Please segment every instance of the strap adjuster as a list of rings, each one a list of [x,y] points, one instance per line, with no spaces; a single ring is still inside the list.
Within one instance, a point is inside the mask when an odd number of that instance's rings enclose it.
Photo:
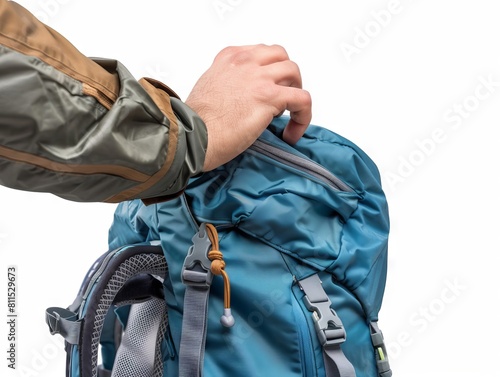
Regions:
[[[312,312],[313,323],[320,343],[323,349],[323,358],[325,365],[325,372],[327,376],[332,376],[355,377],[356,375],[354,367],[344,354],[341,345],[346,339],[346,333],[341,320],[337,314],[331,307],[331,301],[324,289],[317,273],[304,279],[299,280],[298,285],[304,293],[303,300],[304,304],[308,310]]]
[[[212,284],[213,275],[210,269],[212,261],[208,257],[208,253],[211,243],[206,230],[206,224],[204,223],[200,225],[199,232],[192,237],[193,244],[189,249],[182,268],[181,278],[183,283],[190,286],[203,287],[208,287]]]
[[[322,287],[321,281],[317,275],[313,275],[305,279],[298,281],[299,286],[305,293],[303,300],[306,307],[312,314],[315,329],[320,342],[323,347],[338,346],[346,340],[346,333],[342,322],[338,315],[331,307],[331,301]]]
[[[304,302],[308,310],[312,312],[312,315],[315,329],[321,345],[324,347],[332,346],[336,346],[342,343],[346,340],[346,334],[342,322],[334,310],[330,307],[331,303],[330,300],[326,301],[313,303],[309,299],[306,294],[304,297]]]
[[[81,326],[82,322],[78,318],[77,314],[69,310],[56,307],[51,307],[46,310],[46,322],[49,328],[51,335],[60,334],[69,344],[78,344],[80,336]]]
[[[372,344],[375,350],[376,360],[378,371],[380,377],[392,377],[392,372],[387,355],[386,347],[384,342],[384,338],[382,333],[378,326],[377,321],[370,322]]]
[[[54,311],[51,313],[47,312],[46,315],[46,322],[49,328],[50,334],[53,335],[60,334],[60,322],[61,318],[60,314]]]

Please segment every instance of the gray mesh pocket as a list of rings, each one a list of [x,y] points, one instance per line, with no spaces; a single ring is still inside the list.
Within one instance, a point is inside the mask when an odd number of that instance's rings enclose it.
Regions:
[[[162,299],[152,298],[147,301],[132,305],[128,323],[122,339],[123,350],[119,349],[116,357],[112,376],[121,377],[161,377],[163,373],[163,364],[161,354],[161,343],[167,324],[166,304]],[[126,282],[135,276],[146,273],[163,277],[167,274],[167,265],[163,254],[146,253],[131,256],[120,264],[108,280],[98,301],[92,326],[90,346],[91,376],[98,376],[98,357],[101,334],[106,314],[112,305],[116,295]],[[135,352],[149,357],[131,356]]]
[[[115,363],[111,377],[161,377],[163,374],[163,367],[161,353],[161,343],[165,329],[166,317],[166,312],[165,301],[154,298],[150,300],[142,303],[132,305],[123,337],[115,359]]]

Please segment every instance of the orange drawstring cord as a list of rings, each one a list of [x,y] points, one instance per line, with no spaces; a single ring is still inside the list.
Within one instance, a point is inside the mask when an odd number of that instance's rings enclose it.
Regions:
[[[234,319],[231,313],[230,304],[230,282],[229,277],[225,269],[225,264],[222,253],[219,249],[219,242],[217,230],[212,224],[206,224],[207,233],[212,245],[212,249],[208,252],[208,257],[211,261],[211,272],[215,275],[222,275],[224,283],[224,313],[221,319],[221,323],[226,327],[230,327],[234,325]]]

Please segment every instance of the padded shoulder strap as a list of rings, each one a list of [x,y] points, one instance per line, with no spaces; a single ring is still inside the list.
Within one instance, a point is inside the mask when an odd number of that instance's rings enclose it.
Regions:
[[[111,307],[121,303],[146,302],[152,299],[164,303],[160,281],[166,276],[168,269],[161,247],[148,245],[136,245],[123,247],[109,252],[100,257],[93,265],[83,284],[75,301],[68,309],[56,308],[49,308],[46,313],[46,321],[52,334],[60,333],[72,346],[70,352],[77,350],[78,357],[72,354],[72,368],[78,365],[79,377],[98,377],[98,355],[100,340],[106,316]],[[161,317],[160,321],[165,321],[165,317]],[[161,314],[161,309],[156,311]],[[136,288],[140,283],[140,289]]]

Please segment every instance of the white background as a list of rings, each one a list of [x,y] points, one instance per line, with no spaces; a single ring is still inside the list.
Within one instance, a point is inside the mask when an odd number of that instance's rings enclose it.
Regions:
[[[498,133],[493,131],[500,118],[500,15],[496,0],[306,1],[223,0],[175,1],[22,0],[22,4],[73,42],[85,55],[118,58],[136,77],[151,76],[169,84],[183,99],[219,50],[226,46],[257,43],[282,44],[301,69],[304,86],[311,92],[314,105],[313,123],[323,125],[347,137],[364,149],[379,165],[390,207],[392,226],[387,290],[379,321],[388,343],[394,375],[405,377],[498,376],[499,326],[494,304],[498,302],[499,225]],[[18,370],[13,372],[6,368],[6,336],[0,336],[0,375],[62,377],[65,357],[60,340],[49,335],[44,322],[44,309],[49,306],[66,306],[71,302],[90,263],[106,249],[107,230],[112,220],[114,205],[73,203],[48,195],[28,193],[0,188],[0,290],[6,293],[7,266],[16,265],[18,270]],[[6,324],[1,326],[0,335],[8,332]],[[5,298],[1,314],[7,310]]]

